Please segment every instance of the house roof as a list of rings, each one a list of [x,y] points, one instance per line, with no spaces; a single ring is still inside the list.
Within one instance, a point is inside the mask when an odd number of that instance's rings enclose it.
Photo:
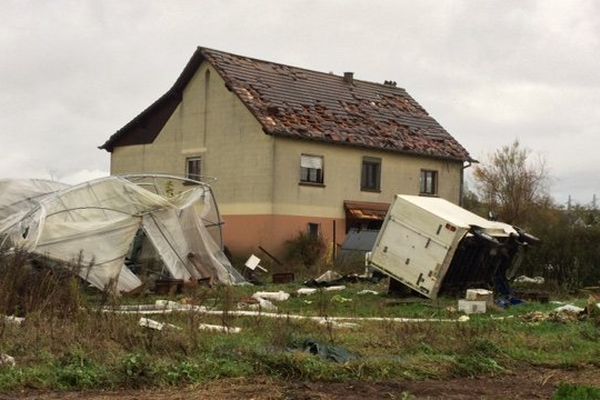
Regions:
[[[110,137],[100,148],[112,151],[114,147],[123,145],[151,143],[160,131],[181,100],[183,90],[202,62],[206,61],[216,69],[225,82],[226,88],[235,93],[261,124],[265,133],[270,135],[397,152],[410,153],[454,160],[472,160],[468,152],[403,89],[395,86],[364,81],[251,58],[199,47],[194,54],[171,89],[130,122]]]

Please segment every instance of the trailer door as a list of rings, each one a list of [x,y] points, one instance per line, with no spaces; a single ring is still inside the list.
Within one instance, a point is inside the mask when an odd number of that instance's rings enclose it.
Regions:
[[[428,297],[435,297],[439,287],[438,282],[446,258],[449,254],[454,237],[449,237],[445,235],[431,235],[416,227],[392,217],[387,220],[381,236],[375,245],[371,258],[371,262],[374,266],[417,291]],[[448,243],[444,243],[444,239],[450,239]]]

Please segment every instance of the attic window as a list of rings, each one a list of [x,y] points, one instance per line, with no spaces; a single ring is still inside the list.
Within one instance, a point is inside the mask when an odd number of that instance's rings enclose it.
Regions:
[[[300,161],[300,183],[311,184],[318,184],[322,185],[324,181],[323,164],[323,156],[308,155],[302,154]]]

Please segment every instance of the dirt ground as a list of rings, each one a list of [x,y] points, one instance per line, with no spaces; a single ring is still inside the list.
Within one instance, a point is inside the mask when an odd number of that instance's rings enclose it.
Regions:
[[[550,399],[560,383],[570,383],[600,387],[600,369],[589,369],[573,371],[536,369],[493,377],[461,378],[445,380],[407,381],[380,383],[355,382],[333,383],[291,382],[262,378],[252,380],[246,379],[230,379],[217,381],[201,386],[192,388],[161,390],[127,390],[104,392],[41,393],[35,392],[0,395],[0,399],[47,400],[55,399],[114,400],[167,400],[202,399],[208,398],[216,400],[225,399],[263,400],[280,399],[298,400],[321,399],[345,399],[352,400],[377,398],[386,399]]]

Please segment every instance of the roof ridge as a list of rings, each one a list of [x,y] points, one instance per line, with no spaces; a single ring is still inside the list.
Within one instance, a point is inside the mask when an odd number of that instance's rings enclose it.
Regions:
[[[270,61],[263,59],[248,56],[215,49],[207,47],[202,46],[198,46],[197,49],[199,49],[201,52],[205,50],[212,52],[233,56],[263,63],[268,64],[272,64],[296,69],[324,75],[337,77],[342,79],[345,77],[343,75],[339,75],[332,72],[325,72],[305,67],[298,66],[289,64],[285,64],[281,62]],[[353,81],[362,83],[375,85],[381,87],[387,88],[393,90],[398,90],[406,92],[406,88],[400,87],[387,85],[383,83],[361,79],[353,78]]]

